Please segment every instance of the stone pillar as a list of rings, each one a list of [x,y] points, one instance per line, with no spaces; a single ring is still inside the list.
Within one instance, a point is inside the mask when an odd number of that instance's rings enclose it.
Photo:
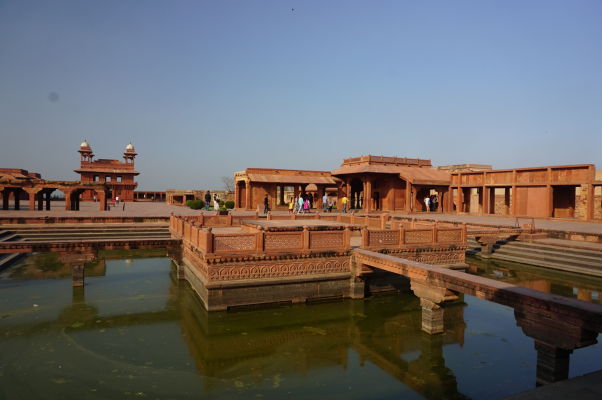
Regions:
[[[405,209],[406,213],[410,213],[412,208],[411,205],[412,200],[411,193],[411,185],[406,180],[405,191]]]
[[[593,184],[589,183],[587,186],[586,209],[585,220],[590,221],[594,219],[594,215],[595,193],[595,189]]]
[[[443,287],[435,285],[437,283],[413,279],[411,279],[411,288],[415,295],[420,298],[420,302],[422,309],[422,330],[430,334],[444,333],[444,313],[443,302],[457,300],[458,296],[451,291]]]
[[[546,188],[546,198],[545,205],[546,207],[545,212],[545,216],[549,217],[553,217],[554,212],[553,205],[553,188],[551,185],[547,185]]]
[[[38,192],[36,196],[36,199],[38,203],[37,207],[38,211],[42,211],[44,208],[44,193],[46,193],[42,190]]]
[[[488,215],[486,214],[490,214],[490,197],[491,191],[489,187],[484,186],[482,187],[483,199],[483,214]]]
[[[252,208],[251,202],[252,198],[252,194],[251,191],[252,191],[250,179],[246,179],[245,181],[245,185],[246,189],[245,194],[246,199],[245,200],[245,209],[247,210],[251,210]]]
[[[99,204],[99,210],[102,211],[106,211],[107,209],[107,195],[106,191],[102,190],[97,192],[97,197]]]
[[[12,192],[13,192],[14,202],[14,210],[20,210],[20,199],[21,189],[17,188],[14,188]]]
[[[511,188],[511,200],[510,215],[514,216],[516,215],[517,205],[518,204],[517,197],[517,192],[516,187],[514,184]]]
[[[364,197],[364,211],[368,212],[372,210],[373,209],[372,198],[372,182],[368,179],[366,179]]]
[[[73,287],[77,287],[84,286],[84,271],[85,269],[83,264],[79,264],[77,265],[73,265],[72,268],[72,285]]]
[[[10,189],[6,188],[4,188],[2,192],[2,206],[3,210],[7,210],[9,209],[9,205]]]
[[[52,191],[46,191],[45,194],[45,208],[47,211],[51,210],[51,199]]]
[[[463,212],[464,196],[463,188],[460,186],[458,186],[458,190],[457,191],[458,195],[457,204],[456,213],[460,213]]]
[[[72,203],[71,200],[71,191],[63,190],[63,191],[65,195],[65,210],[71,210]]]
[[[26,189],[25,191],[27,192],[28,196],[28,210],[31,211],[35,211],[36,207],[35,203],[38,190],[34,189]]]
[[[283,185],[281,185],[280,188],[280,192],[279,199],[280,205],[284,205],[286,204],[285,201],[284,190],[285,186]]]
[[[575,315],[575,319],[568,319],[560,315],[556,315],[551,311],[544,313],[539,309],[528,310],[515,310],[515,316],[517,323],[522,329],[525,334],[535,340],[535,348],[537,352],[537,361],[536,382],[538,386],[560,381],[568,378],[570,359],[570,355],[574,349],[588,346],[596,343],[597,332],[587,330],[582,327],[583,323]]]

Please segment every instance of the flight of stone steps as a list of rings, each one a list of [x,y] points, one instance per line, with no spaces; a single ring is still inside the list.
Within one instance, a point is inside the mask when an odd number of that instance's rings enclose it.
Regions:
[[[565,246],[534,242],[510,241],[498,241],[494,246],[494,251],[491,258],[561,270],[597,276],[602,276],[602,251],[567,247]],[[467,255],[477,255],[480,251],[480,247],[472,237],[468,237]]]
[[[169,228],[168,224],[96,224],[82,225],[84,224],[72,225],[66,224],[64,225],[5,225],[0,228],[0,242],[11,241],[52,241],[75,240],[90,240],[129,239],[154,238],[170,238]],[[17,259],[21,254],[0,254],[0,270]]]

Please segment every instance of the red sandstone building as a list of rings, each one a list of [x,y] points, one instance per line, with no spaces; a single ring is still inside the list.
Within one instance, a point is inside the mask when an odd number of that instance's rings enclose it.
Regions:
[[[123,157],[125,162],[109,159],[101,159],[93,160],[94,154],[89,144],[86,139],[80,146],[79,152],[81,156],[81,164],[79,169],[74,171],[81,175],[80,182],[85,183],[91,182],[98,183],[104,183],[109,189],[108,199],[118,197],[122,201],[135,201],[134,191],[138,185],[134,177],[140,173],[134,169],[134,160],[137,154],[134,147],[131,143],[126,146]],[[85,191],[82,195],[82,200],[95,200],[95,193],[92,191]]]
[[[294,195],[316,192],[315,200],[320,198],[328,189],[336,192],[338,208],[341,208],[341,197],[348,196],[350,209],[366,212],[378,211],[404,213],[426,212],[425,197],[436,194],[439,200],[438,212],[523,217],[566,218],[584,220],[602,220],[602,176],[597,176],[594,165],[588,164],[493,170],[489,165],[466,164],[434,168],[430,160],[376,156],[368,156],[344,159],[341,167],[332,171],[310,171],[251,168],[235,173],[235,198],[236,208],[250,210],[261,209],[266,195],[271,209],[285,208],[285,194],[294,188]]]

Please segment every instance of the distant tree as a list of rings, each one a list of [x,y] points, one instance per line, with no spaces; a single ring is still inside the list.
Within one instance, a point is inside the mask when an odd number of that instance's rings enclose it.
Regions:
[[[221,179],[224,185],[224,189],[229,192],[233,192],[234,190],[234,181],[232,177],[226,176],[222,176]]]

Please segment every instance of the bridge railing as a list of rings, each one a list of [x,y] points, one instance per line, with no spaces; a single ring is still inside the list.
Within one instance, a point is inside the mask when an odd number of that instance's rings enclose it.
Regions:
[[[407,228],[403,227],[396,229],[362,229],[362,248],[370,249],[399,248],[409,247],[419,245],[433,245],[462,244],[466,244],[466,227],[440,227],[436,225],[429,228]]]
[[[170,220],[170,230],[173,237],[181,238],[185,247],[197,249],[207,255],[212,254],[219,255],[247,253],[252,254],[264,254],[299,253],[306,254],[320,252],[345,252],[350,249],[351,229],[338,226],[330,228],[307,226],[283,230],[255,229],[238,232],[215,232],[218,228],[201,226],[196,217],[178,217],[172,216]]]

